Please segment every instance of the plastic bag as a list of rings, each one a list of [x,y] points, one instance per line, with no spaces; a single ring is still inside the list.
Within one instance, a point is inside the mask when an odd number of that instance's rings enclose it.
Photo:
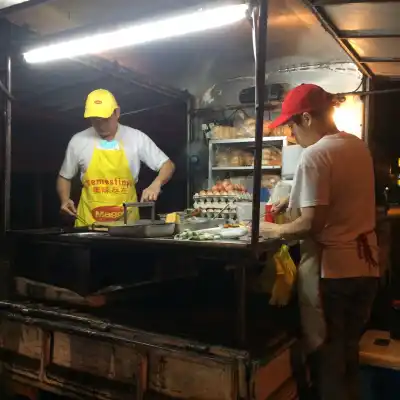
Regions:
[[[279,251],[275,254],[273,258],[275,262],[276,276],[275,283],[273,287],[270,302],[270,304],[282,307],[287,305],[291,298],[293,291],[293,287],[296,279],[297,271],[296,267],[289,253],[289,249],[287,245],[282,245]]]
[[[271,196],[271,203],[274,204],[289,198],[291,190],[292,187],[290,183],[279,181],[277,183],[272,191]]]
[[[286,306],[289,302],[291,298],[297,274],[297,269],[289,253],[289,249],[287,245],[282,245],[279,251],[271,257],[269,257],[261,273],[253,285],[253,291],[260,293],[271,294],[270,304],[280,307]]]

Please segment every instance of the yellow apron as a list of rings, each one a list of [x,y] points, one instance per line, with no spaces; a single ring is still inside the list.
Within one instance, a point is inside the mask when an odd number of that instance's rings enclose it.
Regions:
[[[102,225],[111,225],[123,222],[123,209],[122,204],[125,202],[137,202],[137,196],[135,184],[124,149],[120,142],[114,141],[112,146],[103,146],[104,140],[94,148],[92,157],[87,170],[83,177],[83,187],[80,200],[77,211],[79,219],[76,220],[75,227],[85,226],[84,220],[88,226],[94,223]],[[138,208],[130,208],[128,211],[128,222],[132,222],[139,219],[139,213]]]

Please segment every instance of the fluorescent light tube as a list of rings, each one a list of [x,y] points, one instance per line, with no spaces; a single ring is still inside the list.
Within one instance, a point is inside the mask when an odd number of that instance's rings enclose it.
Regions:
[[[15,6],[15,5],[23,3],[29,1],[27,0],[0,0],[0,9],[5,9],[9,7]]]
[[[188,34],[221,27],[237,22],[245,18],[248,6],[244,4],[235,4],[237,5],[222,6],[217,8],[205,9],[190,13],[157,21],[145,23],[111,32],[86,37],[63,42],[34,49],[23,54],[25,60],[29,63],[36,63],[53,61],[67,58],[71,58],[88,54],[92,54],[101,53],[113,49],[143,44],[153,41],[176,37]]]

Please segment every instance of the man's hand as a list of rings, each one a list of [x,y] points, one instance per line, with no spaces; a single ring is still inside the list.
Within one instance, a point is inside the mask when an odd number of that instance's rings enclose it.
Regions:
[[[271,212],[273,215],[277,215],[286,211],[289,201],[288,197],[284,199],[282,199],[272,205]]]
[[[77,211],[74,202],[70,199],[69,199],[61,204],[61,211],[71,216],[76,217],[77,215]]]
[[[281,235],[281,230],[282,226],[280,225],[268,222],[260,222],[260,235],[266,238],[272,239],[281,238],[282,234]]]
[[[161,186],[158,182],[153,182],[150,186],[143,191],[141,199],[141,202],[155,201],[157,200],[161,190]]]

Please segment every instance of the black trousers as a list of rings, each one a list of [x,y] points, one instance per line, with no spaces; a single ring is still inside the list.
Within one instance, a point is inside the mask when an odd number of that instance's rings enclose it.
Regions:
[[[325,343],[317,352],[310,356],[311,374],[321,400],[360,400],[359,353],[359,342],[370,316],[371,308],[379,286],[379,278],[370,278],[361,278],[337,279],[322,279],[320,288],[321,300],[326,322],[327,335]]]

